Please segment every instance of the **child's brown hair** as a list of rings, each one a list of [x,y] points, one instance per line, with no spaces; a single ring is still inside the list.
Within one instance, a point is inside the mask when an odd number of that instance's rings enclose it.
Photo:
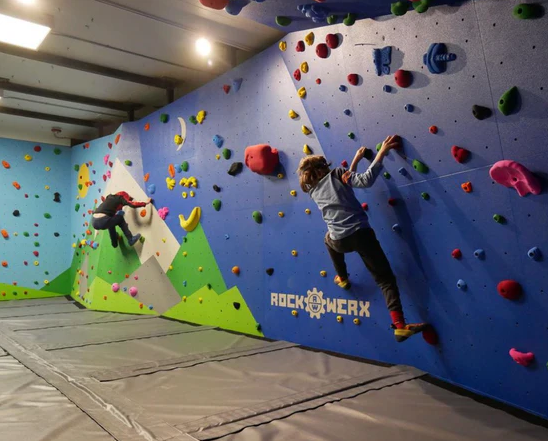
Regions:
[[[320,155],[313,155],[302,158],[298,168],[300,187],[306,194],[315,187],[321,179],[327,175],[330,171],[330,163],[327,162],[326,158]]]

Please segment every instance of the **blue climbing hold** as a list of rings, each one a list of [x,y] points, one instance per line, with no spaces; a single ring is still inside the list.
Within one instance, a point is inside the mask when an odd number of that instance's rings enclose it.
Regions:
[[[232,83],[232,87],[234,91],[234,92],[238,92],[240,90],[243,80],[242,78],[236,78],[238,79],[234,79]]]
[[[229,239],[229,235],[227,234],[225,234],[225,240],[228,240]]]
[[[465,281],[461,279],[460,278],[457,282],[457,288],[464,291],[465,290],[467,289],[467,285]]]
[[[116,214],[117,215],[119,215],[124,216],[125,214],[124,210],[118,210]]]
[[[177,173],[181,173],[182,171],[182,166],[178,164],[176,166],[175,164],[175,169]]]
[[[411,104],[406,104],[405,106],[405,110],[408,112],[413,112],[414,110],[414,106]]]
[[[457,57],[455,54],[447,52],[447,46],[443,43],[433,43],[429,48],[427,53],[423,55],[423,62],[429,69],[430,73],[435,74],[439,74],[445,72],[447,67],[447,63],[455,60]]]
[[[381,49],[373,49],[373,60],[375,67],[376,75],[380,76],[383,74],[387,75],[390,74],[391,54],[392,50],[392,46],[388,46]]]
[[[539,248],[537,247],[533,247],[528,251],[528,255],[531,259],[536,261],[540,260],[541,256],[541,252]]]
[[[345,115],[350,116],[351,114],[351,113],[350,109],[345,109],[344,112]]]
[[[123,287],[123,291],[126,292],[128,291],[128,288],[127,287]]]
[[[389,85],[384,85],[383,87],[383,91],[387,93],[390,93],[392,91],[392,87]]]
[[[187,280],[183,281],[183,286],[186,287],[187,285],[187,281],[185,281]]]
[[[153,305],[148,305],[148,309],[151,310],[153,310]]]
[[[474,256],[479,259],[484,259],[485,255],[485,253],[483,249],[478,249],[474,251]]]
[[[400,224],[394,224],[392,227],[392,231],[396,232],[400,232],[401,230],[400,226],[398,225]]]
[[[339,89],[341,92],[346,92],[347,88],[345,85],[341,85],[340,84]]]
[[[406,169],[402,167],[402,169],[401,167],[398,171],[402,176],[406,176],[408,173]]]
[[[302,4],[296,7],[299,11],[315,23],[321,23],[325,22],[329,14],[329,10],[325,7],[317,4]]]
[[[156,188],[155,184],[151,184],[147,186],[147,190],[149,194],[154,194],[156,190]]]
[[[213,143],[219,148],[221,148],[224,142],[223,138],[219,135],[214,135],[213,139]]]

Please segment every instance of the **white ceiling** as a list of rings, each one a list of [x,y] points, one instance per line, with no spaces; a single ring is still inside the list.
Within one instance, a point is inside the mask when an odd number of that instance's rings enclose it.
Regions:
[[[203,7],[198,0],[35,0],[34,8],[54,17],[54,28],[38,52],[57,55],[151,77],[173,79],[180,83],[176,90],[177,98],[209,81],[230,68],[230,47],[237,48],[234,55],[238,63],[269,46],[283,36],[281,32],[241,17]],[[137,119],[167,103],[166,91],[158,88],[142,85],[5,54],[0,51],[0,77],[17,84],[113,101],[138,103],[146,105],[143,109],[136,112]],[[0,106],[94,121],[100,121],[108,125],[108,133],[128,118],[125,112],[94,107],[40,97],[5,91]],[[61,127],[65,137],[86,140],[98,137],[100,133],[93,128],[0,114],[0,136],[42,142],[69,144],[70,140],[56,140],[51,133],[51,127]],[[212,67],[194,51],[195,40],[202,35],[215,43]],[[18,0],[0,0],[0,3],[18,3]]]

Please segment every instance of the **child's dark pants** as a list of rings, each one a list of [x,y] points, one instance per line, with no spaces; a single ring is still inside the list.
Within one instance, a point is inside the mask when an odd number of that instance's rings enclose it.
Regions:
[[[377,239],[374,231],[370,228],[362,228],[351,235],[340,240],[332,240],[327,232],[325,238],[325,242],[336,271],[339,276],[345,280],[348,276],[347,269],[344,257],[344,253],[358,252],[367,268],[382,291],[389,311],[402,311],[402,306],[396,280],[389,263]]]
[[[109,216],[98,217],[92,217],[92,225],[94,229],[99,230],[104,230],[108,229],[111,240],[113,246],[117,246],[118,242],[118,237],[116,231],[116,226],[119,226],[126,237],[129,241],[132,237],[132,234],[129,229],[128,225],[122,215],[117,214],[111,217]]]

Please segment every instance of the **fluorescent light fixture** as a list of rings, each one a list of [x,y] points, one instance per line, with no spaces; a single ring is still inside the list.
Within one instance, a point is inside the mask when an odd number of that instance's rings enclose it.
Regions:
[[[201,55],[205,57],[211,53],[211,44],[207,39],[203,38],[199,38],[196,42],[196,51]]]
[[[27,8],[5,7],[0,3],[0,42],[15,45],[34,50],[38,48],[52,29],[52,21],[50,17],[37,14],[33,11],[29,11]]]

